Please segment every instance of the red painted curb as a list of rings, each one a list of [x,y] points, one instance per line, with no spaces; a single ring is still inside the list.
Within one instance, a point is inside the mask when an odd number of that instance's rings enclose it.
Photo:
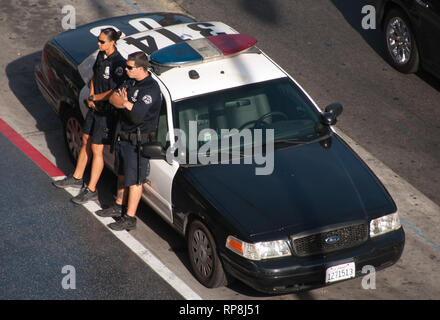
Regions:
[[[0,117],[0,132],[5,136],[13,143],[24,153],[32,160],[44,171],[51,177],[65,176],[65,174],[44,156],[13,129],[4,121]]]

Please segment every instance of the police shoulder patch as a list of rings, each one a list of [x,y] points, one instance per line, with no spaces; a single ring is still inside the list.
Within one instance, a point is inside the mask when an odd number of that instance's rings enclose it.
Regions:
[[[120,66],[115,69],[115,74],[118,76],[122,76],[124,71],[124,69]]]
[[[141,99],[147,104],[151,104],[152,102],[152,97],[150,95],[146,95]]]

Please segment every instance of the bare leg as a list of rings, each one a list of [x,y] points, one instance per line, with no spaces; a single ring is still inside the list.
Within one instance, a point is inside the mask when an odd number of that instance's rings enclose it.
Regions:
[[[127,215],[133,218],[136,214],[137,208],[141,198],[142,194],[142,184],[138,185],[137,184],[129,187],[129,194],[128,198]]]
[[[89,135],[87,134],[83,134],[82,137],[82,145],[79,153],[75,170],[73,174],[73,177],[77,179],[82,179],[88,162],[91,157],[91,140]]]
[[[88,187],[93,193],[96,189],[96,186],[99,180],[99,179],[104,167],[104,162],[103,155],[104,145],[100,144],[101,145],[95,144],[91,144],[91,148],[93,155],[90,180]]]
[[[116,201],[116,205],[121,199],[126,199],[128,193],[128,203],[126,215],[122,215],[121,219],[119,221],[109,224],[108,227],[115,231],[128,230],[132,230],[136,228],[136,218],[135,218],[137,207],[141,198],[142,194],[142,185],[133,185],[125,188],[123,183],[121,184],[124,180],[122,176],[118,176],[118,196]]]
[[[128,188],[124,186],[124,176],[118,176],[117,191],[116,204],[121,205],[127,204],[128,196]]]

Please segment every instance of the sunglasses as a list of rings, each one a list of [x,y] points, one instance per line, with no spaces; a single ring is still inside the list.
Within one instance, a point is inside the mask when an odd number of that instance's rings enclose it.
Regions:
[[[139,68],[135,66],[132,66],[126,65],[126,68],[129,70],[131,70],[135,68]]]
[[[107,42],[102,40],[101,41],[98,37],[98,41],[100,44],[104,44]]]

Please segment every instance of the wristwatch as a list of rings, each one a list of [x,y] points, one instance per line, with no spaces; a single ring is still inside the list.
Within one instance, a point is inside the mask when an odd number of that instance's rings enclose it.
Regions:
[[[88,98],[89,101],[94,101],[94,95],[90,95]]]

